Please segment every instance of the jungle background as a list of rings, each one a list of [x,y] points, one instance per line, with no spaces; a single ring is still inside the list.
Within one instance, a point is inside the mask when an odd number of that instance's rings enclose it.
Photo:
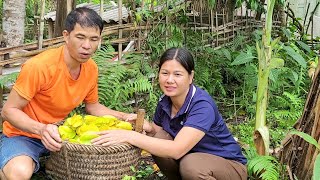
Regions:
[[[146,110],[146,118],[150,121],[161,93],[157,83],[157,63],[160,55],[169,47],[186,47],[193,53],[196,63],[195,79],[194,83],[207,91],[215,100],[230,130],[241,146],[244,154],[248,159],[248,169],[249,179],[310,179],[319,177],[319,169],[313,167],[318,165],[316,159],[308,163],[302,160],[307,156],[298,157],[308,169],[304,174],[299,172],[298,165],[292,166],[283,154],[285,143],[295,133],[319,149],[318,141],[310,132],[300,133],[295,124],[303,117],[312,83],[318,80],[316,70],[318,63],[320,44],[320,38],[313,34],[312,27],[314,14],[318,12],[319,1],[315,0],[305,6],[310,15],[303,19],[296,17],[286,0],[207,0],[203,2],[201,10],[207,7],[208,16],[199,18],[202,13],[189,9],[199,1],[184,1],[180,5],[178,0],[125,0],[120,3],[129,9],[128,21],[123,23],[132,23],[134,27],[147,27],[143,30],[127,33],[133,39],[143,37],[142,41],[136,41],[133,51],[124,53],[122,57],[118,50],[123,48],[113,40],[119,38],[119,34],[104,35],[101,47],[95,54],[93,58],[99,66],[99,94],[100,102],[113,109],[128,112],[134,112],[142,108]],[[41,18],[41,1],[33,0],[0,0],[1,32],[1,48],[20,46],[38,41]],[[245,8],[244,13],[237,15],[238,19],[253,19],[256,25],[241,24],[239,29],[231,38],[221,42],[216,39],[226,37],[226,32],[222,35],[218,35],[212,30],[201,28],[200,24],[208,24],[212,25],[214,20],[221,25],[235,22],[235,10]],[[133,170],[137,174],[131,179],[165,179],[160,171],[147,160],[142,160],[139,168]],[[19,72],[11,72],[1,75],[0,81],[3,91],[3,102]],[[46,0],[44,9],[45,13],[57,10],[71,2],[60,0]],[[262,57],[268,57],[261,52],[269,52],[270,58],[268,64],[267,84],[261,85],[262,77],[260,73],[263,62]],[[259,105],[259,87],[267,88],[265,114],[258,111]],[[71,1],[74,6],[83,3],[101,4],[99,0],[87,1],[83,0]],[[46,21],[44,28],[43,39],[53,38],[48,32],[49,25]],[[70,115],[83,113],[83,106],[79,106]],[[258,115],[263,115],[262,128],[259,128]],[[271,16],[267,15],[269,5],[273,2]],[[43,175],[36,174],[33,179],[48,178]],[[256,143],[257,133],[262,139],[262,144]],[[120,23],[119,22],[106,23],[106,28]],[[11,37],[8,37],[10,28],[16,29]],[[154,11],[154,7],[164,5],[160,11]],[[13,67],[9,63],[2,66],[2,69]],[[218,9],[226,9],[218,14],[213,15]],[[117,61],[111,61],[116,55],[121,58]],[[107,6],[111,1],[103,1]],[[8,24],[11,17],[14,23]],[[59,32],[52,35],[58,38]],[[312,153],[318,155],[318,149]],[[242,28],[250,25],[250,29]],[[295,147],[300,150],[305,147]],[[3,57],[9,53],[2,53]],[[127,42],[121,45],[126,46]]]

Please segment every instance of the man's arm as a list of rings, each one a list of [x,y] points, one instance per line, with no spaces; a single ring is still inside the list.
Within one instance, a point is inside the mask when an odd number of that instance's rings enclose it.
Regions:
[[[8,98],[8,99],[4,105],[1,114],[4,120],[8,121],[10,124],[19,129],[25,132],[28,132],[34,134],[40,135],[44,144],[46,148],[52,151],[56,151],[60,149],[61,145],[60,146],[61,139],[59,135],[57,126],[51,124],[47,125],[39,122],[32,119],[26,114],[21,110],[27,105],[29,101],[24,98],[17,93],[13,88]]]
[[[8,99],[4,105],[1,114],[4,120],[8,121],[10,124],[21,130],[25,132],[36,134],[40,134],[41,130],[44,126],[45,125],[41,123],[33,120],[26,114],[21,110],[28,104],[28,100],[27,100],[21,96],[14,90],[13,88],[8,97]]]
[[[137,115],[135,114],[130,114],[118,111],[113,110],[103,105],[98,102],[94,103],[86,103],[85,110],[86,108],[86,112],[92,115],[98,116],[109,115],[115,116],[116,118],[124,120],[129,121],[133,120],[137,118]]]

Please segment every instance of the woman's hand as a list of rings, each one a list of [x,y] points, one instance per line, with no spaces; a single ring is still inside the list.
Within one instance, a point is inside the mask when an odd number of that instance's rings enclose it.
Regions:
[[[91,141],[92,144],[97,145],[108,146],[113,144],[122,143],[128,142],[131,137],[132,139],[134,131],[124,130],[106,130],[108,131],[103,131],[96,133],[100,136]]]
[[[59,134],[57,126],[52,124],[46,124],[48,125],[44,125],[40,132],[41,140],[45,147],[49,150],[54,152],[59,151],[62,145],[62,141]]]
[[[155,131],[151,123],[146,120],[144,120],[143,129],[147,135],[151,134],[155,134]]]

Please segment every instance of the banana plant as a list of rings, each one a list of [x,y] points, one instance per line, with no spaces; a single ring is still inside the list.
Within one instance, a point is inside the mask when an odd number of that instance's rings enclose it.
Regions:
[[[262,40],[256,43],[256,47],[258,58],[259,65],[258,76],[257,94],[256,109],[256,115],[255,119],[256,121],[254,135],[254,141],[257,151],[259,155],[269,155],[269,145],[270,143],[268,126],[267,128],[266,124],[266,113],[268,101],[268,85],[269,77],[271,69],[276,68],[281,68],[284,64],[284,60],[276,57],[273,53],[279,46],[279,39],[272,40],[271,38],[272,22],[273,8],[274,10],[275,0],[267,0],[267,10],[266,21],[265,26],[263,31]]]

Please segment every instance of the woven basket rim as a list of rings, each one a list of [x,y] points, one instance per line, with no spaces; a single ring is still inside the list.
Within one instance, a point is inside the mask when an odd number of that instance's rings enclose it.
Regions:
[[[98,145],[93,145],[81,144],[73,143],[66,141],[64,141],[62,147],[62,148],[66,148],[69,151],[73,151],[90,152],[96,152],[115,151],[119,151],[133,148],[136,147],[128,143],[123,143],[113,144],[108,146]]]

